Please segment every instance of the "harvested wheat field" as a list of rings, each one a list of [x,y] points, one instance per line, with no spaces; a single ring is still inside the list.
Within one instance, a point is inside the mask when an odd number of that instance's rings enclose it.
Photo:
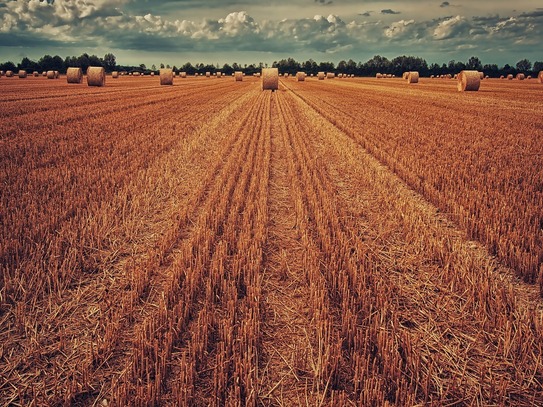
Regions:
[[[0,404],[10,406],[415,406],[531,406],[543,404],[543,155],[542,86],[535,81],[483,80],[478,92],[458,92],[456,82],[422,79],[410,86],[400,79],[355,78],[349,81],[321,81],[316,77],[300,82],[280,78],[278,91],[262,91],[261,79],[248,76],[242,81],[213,81],[203,77],[174,78],[173,86],[161,86],[157,78],[124,76],[99,88],[31,77],[1,79],[0,124]]]

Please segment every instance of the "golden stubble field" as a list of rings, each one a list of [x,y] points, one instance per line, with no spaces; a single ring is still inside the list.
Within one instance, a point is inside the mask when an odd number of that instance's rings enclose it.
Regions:
[[[12,406],[113,406],[188,405],[198,406],[499,405],[530,406],[543,404],[543,309],[540,296],[543,270],[543,85],[530,81],[483,80],[480,92],[457,93],[455,80],[425,79],[411,86],[399,79],[281,79],[278,92],[262,92],[259,79],[176,78],[173,86],[159,86],[157,77],[107,78],[106,88],[95,88],[42,78],[0,78],[0,404]]]

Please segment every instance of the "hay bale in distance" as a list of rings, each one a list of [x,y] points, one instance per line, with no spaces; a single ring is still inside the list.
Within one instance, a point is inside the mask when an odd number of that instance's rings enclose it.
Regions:
[[[173,85],[173,69],[164,68],[160,70],[160,85]]]
[[[331,72],[329,72],[326,74],[326,78],[329,79],[334,79],[335,77],[335,73]]]
[[[305,81],[305,78],[306,76],[305,72],[297,72],[296,77],[296,78],[298,82]]]
[[[150,76],[154,77],[155,76],[155,72],[151,72],[150,75]]]
[[[53,71],[47,71],[47,79],[55,79],[55,72]]]
[[[517,80],[524,80],[525,78],[525,74],[521,73],[518,73],[516,77]]]
[[[0,77],[4,76],[5,74],[5,72],[1,70],[0,71]]]
[[[408,84],[417,83],[418,83],[419,79],[419,72],[417,71],[411,71],[410,73],[409,71],[406,79]]]
[[[206,77],[210,78],[211,77],[211,73],[210,72],[206,72],[205,75]]]
[[[45,71],[43,71],[42,74],[43,77],[47,77],[47,72]]]
[[[185,78],[187,77],[187,73],[185,72],[180,72],[180,76],[181,78]]]
[[[383,76],[381,73],[376,73],[376,78],[380,79],[384,77]]]
[[[508,74],[507,77],[508,80],[513,80],[513,75],[512,74]]]
[[[79,84],[82,83],[83,78],[83,74],[81,68],[77,67],[70,67],[67,69],[67,73],[66,75],[67,79],[67,83]]]
[[[18,73],[18,77],[23,79],[26,78],[27,78],[27,74],[26,70],[19,70]]]
[[[458,75],[458,91],[478,91],[480,86],[481,77],[480,72],[473,70],[462,70]]]
[[[34,77],[38,77],[39,76],[39,72],[38,71],[34,71],[33,74]]]
[[[60,78],[60,72],[55,70],[54,72],[55,78],[56,79]]]
[[[222,72],[217,72],[216,74],[217,78],[221,78],[222,76]]]
[[[262,68],[262,90],[270,90],[274,91],[278,89],[279,77],[278,68]]]
[[[318,80],[324,80],[325,78],[325,73],[321,71],[322,72],[318,72],[317,75]]]
[[[13,71],[9,70],[7,70],[5,75],[7,76],[5,77],[13,77]]]
[[[106,78],[105,73],[105,69],[102,67],[94,67],[90,66],[87,70],[87,82],[88,86],[95,86],[100,87],[105,85]]]
[[[116,78],[115,79],[119,77],[119,72],[117,71],[112,71],[112,78]]]
[[[243,81],[243,76],[241,71],[238,71],[234,72],[235,81],[237,82],[238,81]]]
[[[482,81],[484,78],[484,72],[479,72],[480,78]]]
[[[529,75],[525,78],[528,80],[532,79],[532,77],[533,76]]]
[[[543,84],[543,71],[540,71],[538,74],[538,82],[542,84]]]
[[[402,79],[406,80],[408,79],[409,71],[405,71],[407,72],[403,72],[402,77]]]

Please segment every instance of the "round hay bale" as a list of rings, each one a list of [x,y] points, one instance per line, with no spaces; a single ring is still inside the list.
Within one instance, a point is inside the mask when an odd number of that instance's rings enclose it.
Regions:
[[[206,77],[210,78],[211,77],[211,73],[210,72],[206,72],[205,75]]]
[[[436,77],[433,75],[431,75],[430,78],[433,79]]]
[[[53,71],[47,71],[47,79],[55,79],[55,72]]]
[[[490,78],[489,75],[485,75],[485,79],[489,79]]]
[[[485,75],[484,74],[483,72],[479,72],[480,78],[482,80],[483,80]]]
[[[339,73],[338,76],[338,78],[343,78],[343,74],[341,73]]]
[[[83,74],[81,68],[77,67],[70,67],[67,69],[67,73],[66,75],[67,79],[67,83],[71,83],[78,84],[82,83],[83,78]]]
[[[187,77],[187,73],[185,72],[181,72],[180,75],[181,78],[186,78]]]
[[[47,77],[47,72],[45,71],[43,71],[42,74],[43,77]]]
[[[501,74],[500,79],[505,79],[505,77],[506,76],[502,75]]]
[[[540,71],[538,74],[538,82],[542,84],[543,84],[543,71]]]
[[[270,90],[274,91],[278,89],[279,79],[278,68],[262,68],[262,90]]]
[[[60,76],[60,72],[55,70],[54,72],[55,78],[56,79],[58,79]]]
[[[381,79],[379,78],[383,78],[383,75],[380,73],[376,73],[376,78]]]
[[[325,78],[325,73],[321,71],[322,72],[318,72],[317,75],[318,80],[324,80]]]
[[[305,78],[306,76],[305,72],[297,72],[296,77],[296,78],[298,82],[305,81]]]
[[[160,85],[173,85],[173,70],[171,69],[165,68],[167,69],[162,68],[164,69],[160,69]]]
[[[24,70],[19,70],[18,73],[18,77],[22,79],[27,78],[27,72]]]
[[[5,77],[13,77],[13,71],[9,70],[7,70],[5,75],[7,76]]]
[[[256,73],[256,75],[255,73],[256,77],[260,78],[261,77],[261,73]],[[243,76],[245,76],[244,74]]]
[[[508,80],[513,80],[513,75],[512,74],[508,74],[507,77]]]
[[[458,74],[454,74],[453,79],[456,80],[458,79]]]
[[[414,83],[418,83],[419,79],[419,72],[417,71],[410,71],[412,72],[408,72],[407,79],[407,83],[411,84]]]
[[[39,76],[39,72],[38,71],[34,71],[33,74],[34,77],[38,77]]]
[[[517,80],[524,80],[525,78],[525,74],[521,73],[518,73],[516,77]]]
[[[150,75],[150,76],[154,77],[155,76],[155,72],[151,72]],[[173,75],[173,70],[172,73]]]
[[[0,71],[0,77],[4,76],[5,74],[5,72],[1,70]]]
[[[331,72],[329,72],[326,74],[326,78],[329,79],[334,79],[335,77],[335,73]]]
[[[528,80],[532,79],[532,77],[533,76],[529,75],[525,78]]]
[[[236,83],[238,81],[243,81],[243,76],[241,71],[236,71],[234,74],[235,79]]]
[[[217,78],[221,78],[222,76],[222,72],[217,72],[216,74]]]
[[[112,78],[116,78],[115,79],[119,77],[119,72],[117,71],[112,71]]]
[[[387,77],[388,78],[392,78],[392,74],[387,74],[386,78]]]
[[[403,72],[402,77],[402,79],[407,80],[408,78],[409,72],[407,71],[405,72]]]
[[[105,69],[102,67],[94,67],[90,66],[87,70],[87,82],[88,86],[96,86],[100,87],[105,85],[106,78],[105,73]]]
[[[458,78],[458,91],[478,91],[480,86],[481,77],[480,72],[472,70],[473,71],[464,70],[459,73]]]

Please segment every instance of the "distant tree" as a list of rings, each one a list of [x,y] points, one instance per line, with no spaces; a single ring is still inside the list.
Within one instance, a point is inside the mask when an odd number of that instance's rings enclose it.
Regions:
[[[388,73],[392,70],[392,66],[390,61],[385,57],[379,56],[381,55],[376,55],[364,64],[364,68],[365,74],[372,76],[378,73]]]
[[[531,62],[527,59],[523,59],[519,61],[518,61],[516,65],[516,67],[517,71],[526,73],[527,72],[531,70],[532,66]]]
[[[110,53],[106,53],[103,59],[103,65],[106,70],[106,71],[110,72],[116,69],[116,58],[114,54]]]
[[[145,64],[140,64],[139,67],[141,70],[145,71],[147,69]],[[164,66],[161,67],[164,68]]]
[[[485,64],[483,67],[482,71],[487,75],[491,77],[497,77],[500,75],[498,66],[495,64]]]
[[[470,70],[474,70],[481,71],[482,69],[482,64],[479,58],[474,56],[471,56],[466,64],[466,69]]]
[[[351,59],[350,58],[347,62],[346,67],[346,73],[349,74],[356,74],[357,72],[357,65],[355,61]]]
[[[64,61],[60,56],[56,55],[52,58],[52,70],[55,70],[64,73],[66,72],[66,68],[64,64]]]
[[[161,63],[160,65],[160,69],[164,69],[165,67],[164,63]]]
[[[231,66],[227,63],[225,63],[222,68],[222,73],[226,75],[231,75],[234,71],[233,67]]]
[[[89,66],[91,66],[91,62],[90,61],[89,56],[86,52],[79,57],[78,58],[78,66],[81,67],[84,72],[86,72]]]
[[[537,61],[533,63],[533,68],[532,68],[535,73],[539,73],[537,72],[543,71],[543,62],[541,61]]]
[[[93,54],[94,55],[89,56],[89,60],[90,66],[104,66],[104,63],[102,59],[97,56]]]
[[[153,71],[154,71],[158,70],[156,69],[156,65],[154,63],[151,67],[152,72]]]
[[[178,68],[174,65],[172,68],[172,69],[174,72],[178,72]]]
[[[166,66],[167,69],[171,69],[171,67],[168,63]]]
[[[16,67],[15,63],[14,63],[10,61],[6,61],[8,62],[1,63],[0,66],[0,70],[6,71],[11,70],[11,71],[15,71],[17,67]]]

